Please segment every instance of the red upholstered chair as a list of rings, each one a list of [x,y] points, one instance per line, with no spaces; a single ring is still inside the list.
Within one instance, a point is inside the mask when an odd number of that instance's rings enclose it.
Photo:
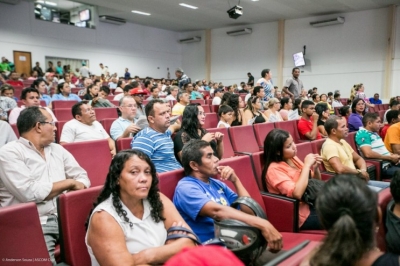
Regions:
[[[296,144],[297,152],[296,156],[297,156],[303,163],[306,156],[311,153],[314,153],[314,151],[312,147],[311,142],[304,142],[306,143],[302,143]]]
[[[201,105],[205,105],[205,100],[203,99],[198,99],[194,100],[190,100],[190,103],[197,103]]]
[[[17,124],[11,124],[11,126],[17,138],[19,138],[20,137],[19,132],[17,126]]]
[[[248,125],[244,126],[241,126],[231,127],[228,129],[234,151],[237,152],[247,153],[251,153],[260,151],[260,148],[257,142],[252,125]]]
[[[106,119],[102,119],[100,122],[103,126],[107,133],[110,135],[110,130],[112,123],[117,119],[113,118],[104,118]]]
[[[59,223],[61,250],[61,260],[71,266],[86,265],[90,265],[91,263],[85,242],[86,229],[85,224],[89,216],[90,211],[93,207],[93,204],[99,195],[103,185],[82,190],[62,194],[57,198],[57,203],[59,218]]]
[[[220,133],[224,134],[223,142],[224,146],[224,153],[222,158],[229,158],[235,156],[228,131],[228,129],[226,128],[209,128],[211,129],[207,129],[207,131],[213,133],[218,132],[222,132]]]
[[[382,218],[379,225],[379,229],[377,233],[376,232],[377,245],[380,250],[384,252],[386,251],[386,239],[385,239],[387,231],[386,224],[387,207],[388,203],[392,200],[392,196],[389,187],[378,192],[378,204],[381,210],[382,214]]]
[[[73,119],[71,108],[60,108],[54,109],[53,107],[53,112],[58,121],[68,121],[72,119]]]
[[[204,105],[206,104],[200,106],[204,107],[203,108],[205,113],[212,113],[212,111],[209,105]]]
[[[368,107],[368,112],[371,113],[375,113],[379,111],[380,110],[376,107],[377,108],[373,107]]]
[[[172,201],[177,184],[181,178],[182,179],[185,175],[183,169],[178,169],[172,171],[160,173],[158,174],[159,180],[159,187],[160,191]]]
[[[218,113],[219,107],[219,105],[210,105],[211,111],[214,113]]]
[[[319,140],[315,140],[311,142],[313,153],[322,155],[321,154],[321,150],[322,146],[325,141],[325,139],[321,139]],[[326,181],[327,180],[331,178],[336,174],[328,172],[327,171],[323,163],[320,164],[321,179]]]
[[[2,260],[1,265],[21,265],[22,262],[4,262],[6,258],[13,259],[20,259],[24,258],[29,259],[41,258],[41,261],[31,261],[24,263],[31,265],[43,265],[52,266],[45,242],[36,204],[34,203],[23,203],[15,205],[0,208],[0,234],[1,238],[0,245],[0,257]]]
[[[272,265],[285,266],[289,266],[300,265],[303,260],[316,248],[321,244],[320,240],[316,240],[318,241],[310,241],[306,246],[302,248],[298,251],[279,262],[276,262],[279,264],[270,264]],[[283,253],[282,255],[277,257],[283,257],[286,255],[284,254],[289,254],[291,253]],[[285,251],[289,248],[285,247]],[[294,250],[297,247],[293,247]],[[309,238],[308,236],[310,235],[307,235],[308,239]],[[287,251],[290,252],[291,250]],[[284,245],[286,244],[285,242]]]
[[[130,145],[132,141],[133,137],[128,137],[130,138],[119,138],[116,142],[117,150],[119,151],[129,149],[131,149],[131,146]]]
[[[57,121],[56,124],[57,131],[56,132],[56,143],[59,143],[63,127],[68,121]]]
[[[263,148],[264,144],[265,137],[267,136],[269,132],[273,130],[275,128],[275,124],[273,123],[257,123],[259,124],[254,124],[253,127],[256,139],[258,144],[260,148]]]
[[[218,124],[219,120],[218,115],[215,113],[207,113],[205,118],[205,122],[203,126],[203,128],[207,129],[212,128],[216,128]]]
[[[207,105],[212,105],[212,99],[209,99],[205,100],[206,104]]]
[[[381,122],[385,121],[384,120],[384,116],[386,112],[386,110],[379,110],[378,114],[379,112],[379,115],[380,119],[381,117]]]
[[[307,142],[309,140],[301,140],[298,131],[297,125],[298,121],[296,120],[291,120],[289,121],[275,122],[275,128],[279,128],[288,131],[291,135],[295,143]]]
[[[56,100],[52,101],[52,106],[53,110],[58,109],[70,109],[71,111],[72,106],[78,102],[79,101],[65,101],[59,100]]]
[[[118,117],[117,108],[113,108],[109,107],[111,108],[94,108],[96,115],[97,122],[98,121],[100,121],[104,119],[109,118],[117,119]]]
[[[98,140],[81,142],[69,143],[64,144],[63,147],[71,153],[77,161],[81,167],[85,169],[91,182],[91,186],[95,186],[104,185],[104,184],[112,158],[111,157],[108,140]]]
[[[383,110],[388,110],[389,108],[389,104],[382,104],[383,106]]]
[[[382,104],[375,104],[375,107],[374,107],[376,111],[384,110],[384,108]]]

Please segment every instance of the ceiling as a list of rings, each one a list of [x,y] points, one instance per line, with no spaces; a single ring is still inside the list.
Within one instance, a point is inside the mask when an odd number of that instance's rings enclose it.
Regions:
[[[137,0],[78,0],[79,2],[97,6],[99,15],[109,15],[125,19],[133,23],[180,32],[185,31],[200,30],[267,22],[276,21],[280,19],[290,19],[314,16],[381,8],[394,4],[400,4],[400,0],[261,0],[257,1],[245,0]],[[243,15],[236,20],[228,17],[227,10],[237,4],[243,7]],[[184,3],[197,6],[197,10],[190,9],[180,6],[179,3]],[[132,13],[131,10],[136,10],[152,14],[147,16]]]

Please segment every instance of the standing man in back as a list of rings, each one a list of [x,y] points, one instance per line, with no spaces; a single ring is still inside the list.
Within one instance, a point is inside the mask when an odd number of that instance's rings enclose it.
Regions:
[[[289,95],[292,99],[292,101],[299,97],[301,91],[304,87],[302,82],[299,78],[300,74],[300,69],[297,67],[296,67],[292,69],[292,78],[286,80],[286,82],[282,90]]]

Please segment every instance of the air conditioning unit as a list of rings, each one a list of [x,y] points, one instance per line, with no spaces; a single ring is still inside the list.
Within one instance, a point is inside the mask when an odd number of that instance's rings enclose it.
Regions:
[[[100,17],[99,15],[99,20],[102,22],[109,23],[117,25],[122,25],[126,23],[126,20],[124,19],[119,18],[105,15],[101,15]]]
[[[251,34],[252,32],[252,28],[244,28],[244,29],[232,31],[228,31],[227,34],[231,36],[236,36],[240,35]]]
[[[182,43],[188,43],[199,42],[201,41],[201,37],[199,36],[194,36],[196,37],[181,39],[177,42]]]
[[[20,3],[20,0],[0,0],[0,3],[4,3],[14,5],[16,5]]]
[[[325,20],[320,21],[310,22],[310,25],[314,27],[320,27],[333,25],[340,24],[344,24],[345,20],[345,18],[343,17],[336,17],[336,18]]]

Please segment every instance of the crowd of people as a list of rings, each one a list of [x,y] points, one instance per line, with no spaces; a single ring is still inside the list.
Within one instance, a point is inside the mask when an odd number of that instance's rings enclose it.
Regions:
[[[214,220],[234,219],[258,229],[268,243],[269,251],[276,252],[282,249],[282,236],[269,221],[256,216],[245,207],[240,210],[229,207],[238,197],[252,197],[240,181],[246,176],[238,176],[231,167],[218,165],[224,156],[224,133],[211,131],[204,127],[206,116],[203,106],[194,100],[209,100],[209,105],[217,105],[219,121],[216,127],[221,128],[296,120],[300,138],[306,141],[324,140],[320,153],[307,155],[303,161],[298,158],[296,144],[290,133],[281,129],[274,129],[265,136],[262,179],[263,190],[299,200],[298,226],[300,230],[328,230],[324,243],[307,257],[305,262],[314,265],[399,265],[400,227],[400,97],[392,98],[383,122],[377,113],[367,111],[382,103],[377,93],[370,100],[365,96],[363,83],[354,85],[348,102],[342,103],[340,90],[319,95],[317,87],[307,91],[299,77],[301,69],[295,68],[281,90],[273,84],[271,70],[261,70],[261,76],[257,81],[250,72],[247,82],[225,86],[221,83],[198,80],[192,82],[182,69],[176,69],[176,80],[131,77],[127,68],[123,77],[110,76],[108,68],[100,63],[101,77],[92,76],[86,63],[82,63],[78,77],[58,61],[56,67],[50,62],[45,73],[38,63],[32,70],[31,85],[23,89],[21,95],[14,95],[14,87],[25,84],[4,60],[0,69],[3,74],[9,72],[8,79],[2,77],[0,105],[0,207],[31,201],[37,203],[44,236],[51,260],[55,264],[54,247],[59,239],[56,199],[60,193],[88,188],[91,184],[86,172],[62,145],[66,143],[103,139],[107,139],[112,160],[104,187],[91,211],[85,240],[92,265],[115,264],[162,264],[185,248],[197,245],[191,236],[197,235],[202,243],[214,238]],[[373,235],[382,213],[377,208],[377,192],[390,188],[394,200],[387,208],[387,245],[389,253],[377,251]],[[172,201],[159,191],[157,174],[183,168],[185,177],[179,181]],[[52,101],[77,101],[71,108],[72,119],[63,125],[59,144],[55,143],[56,121]],[[321,165],[335,176],[324,185],[315,205],[304,201],[303,196],[311,180],[321,180]],[[112,124],[108,133],[96,118],[95,107],[109,107],[118,109],[119,116]],[[378,178],[392,182],[371,180],[365,159],[382,159],[382,175]],[[121,138],[131,138],[131,149],[117,152],[115,141]],[[345,139],[350,132],[355,132],[356,152]],[[10,124],[16,124],[20,138],[16,138]],[[231,182],[236,191],[232,190],[223,181]],[[185,237],[170,238],[171,233]],[[111,103],[110,96],[119,104]],[[18,108],[16,100],[23,103]]]

